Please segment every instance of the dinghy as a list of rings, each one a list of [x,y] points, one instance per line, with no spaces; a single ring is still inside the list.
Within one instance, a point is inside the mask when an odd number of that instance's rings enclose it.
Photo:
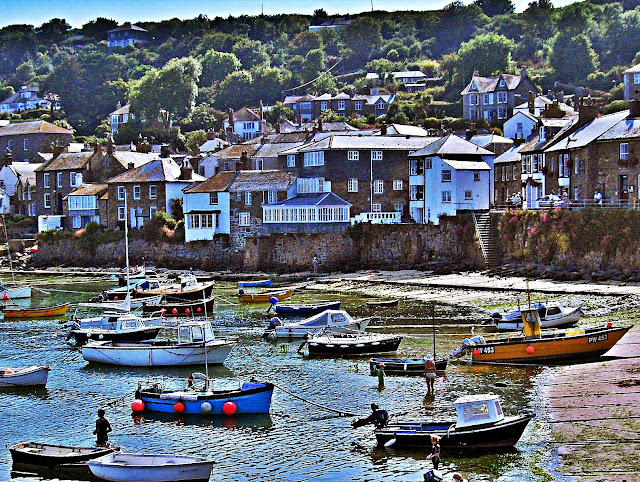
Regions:
[[[48,374],[51,369],[50,365],[43,366],[37,365],[27,367],[19,368],[0,367],[0,388],[17,387],[45,387],[48,380]]]
[[[268,279],[266,280],[244,281],[239,281],[238,284],[239,288],[252,287],[270,287],[273,281],[272,279]]]
[[[404,337],[398,335],[377,333],[360,333],[356,334],[338,333],[333,334],[328,332],[327,333],[308,336],[306,342],[310,356],[355,356],[391,352],[395,352]]]
[[[36,308],[23,308],[12,306],[8,306],[4,308],[3,312],[5,319],[10,318],[28,319],[39,318],[46,318],[64,316],[67,312],[70,303],[61,304],[52,306]]]
[[[91,340],[132,341],[147,340],[155,338],[162,327],[162,318],[150,319],[143,319],[131,313],[120,313],[106,312],[100,317],[90,318],[72,321],[72,326],[69,332],[69,337],[73,336],[77,344],[83,344]]]
[[[341,301],[329,301],[323,302],[301,304],[276,304],[275,309],[275,313],[282,315],[304,315],[308,316],[317,314],[327,310],[339,310],[341,305]]]
[[[281,290],[277,291],[267,291],[263,292],[247,293],[242,289],[240,289],[238,295],[239,301],[249,303],[267,303],[271,302],[271,298],[277,299],[278,301],[289,298],[293,295],[294,289]]]
[[[114,482],[166,482],[189,481],[208,481],[212,472],[214,461],[192,456],[119,453],[112,453],[87,463],[92,473],[98,478]]]
[[[534,303],[530,307],[538,311],[541,322],[541,329],[566,327],[575,325],[583,314],[581,310],[582,305],[572,308],[565,307],[559,302]],[[521,312],[519,309],[510,313],[502,314],[497,312],[492,314],[492,320],[499,331],[514,331],[523,329],[523,324],[521,318]]]
[[[24,442],[13,445],[9,448],[14,464],[25,464],[52,467],[64,465],[77,464],[106,455],[115,451],[118,448],[110,447],[85,447],[57,445],[33,442]]]
[[[358,319],[354,319],[345,310],[326,310],[321,313],[298,322],[284,322],[276,317],[272,318],[269,325],[263,336],[274,336],[277,338],[303,338],[309,333],[324,329],[329,329],[332,333],[347,332],[347,331],[356,332],[364,331],[370,322],[370,318]]]
[[[425,376],[425,358],[402,359],[380,358],[371,358],[369,362],[371,375],[377,375],[378,368],[382,366],[385,374],[390,375],[416,375]],[[436,366],[436,371],[445,371],[448,364],[448,358],[436,358],[435,362]]]

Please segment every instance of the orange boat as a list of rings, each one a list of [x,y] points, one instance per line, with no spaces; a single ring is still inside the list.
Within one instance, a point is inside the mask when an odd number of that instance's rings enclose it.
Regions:
[[[21,308],[15,307],[5,308],[3,312],[5,319],[10,318],[43,318],[64,316],[67,312],[70,303],[65,304],[62,304],[53,306],[37,308]]]
[[[471,352],[472,361],[478,363],[540,363],[547,364],[577,361],[596,358],[607,352],[631,329],[633,325],[614,327],[609,323],[605,326],[591,328],[541,331],[539,313],[534,309],[522,310],[522,318],[525,332],[517,334],[491,339],[486,339],[482,336],[476,336],[470,339],[463,340],[462,345],[452,352],[452,356],[457,356],[465,352]]]
[[[270,303],[270,298],[274,297],[278,299],[279,301],[290,298],[293,294],[294,290],[292,289],[284,289],[286,290],[251,293],[247,293],[243,290],[239,290],[238,297],[239,301],[247,303]]]

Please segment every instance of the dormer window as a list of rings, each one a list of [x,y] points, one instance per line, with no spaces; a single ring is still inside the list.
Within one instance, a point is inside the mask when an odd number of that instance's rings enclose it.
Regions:
[[[546,131],[544,126],[541,126],[539,130],[539,139],[542,143],[542,141],[546,141]]]
[[[499,84],[500,87],[506,87],[506,83],[505,83],[504,79],[500,79]]]

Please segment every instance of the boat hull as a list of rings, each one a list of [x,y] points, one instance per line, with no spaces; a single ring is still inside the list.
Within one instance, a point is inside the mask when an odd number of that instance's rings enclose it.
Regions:
[[[114,342],[93,342],[86,345],[82,348],[82,356],[86,361],[124,366],[176,366],[214,364],[223,364],[238,340],[220,340],[207,343],[206,347],[201,343],[169,345],[151,342],[126,343]]]
[[[146,327],[143,329],[132,331],[119,332],[115,330],[102,330],[98,329],[94,330],[89,329],[87,330],[72,330],[71,333],[73,334],[76,344],[84,344],[91,340],[120,341],[140,341],[152,339],[156,337],[162,327]]]
[[[5,318],[31,319],[32,318],[46,318],[51,317],[64,316],[67,312],[69,304],[65,304],[34,309],[30,308],[20,309],[5,309],[3,312]]]
[[[205,300],[194,300],[188,303],[147,304],[142,307],[144,313],[161,313],[167,316],[180,316],[189,315],[187,316],[198,315],[211,314],[215,307],[215,298],[213,296]]]
[[[627,326],[620,328],[594,328],[583,330],[576,330],[574,335],[568,330],[563,337],[553,338],[553,332],[543,334],[543,338],[526,340],[523,336],[519,338],[510,337],[499,341],[471,346],[473,362],[482,363],[558,363],[592,359],[600,356],[613,347],[632,326]]]
[[[30,298],[32,294],[31,286],[25,286],[21,287],[20,286],[16,287],[9,287],[1,291],[0,292],[0,298],[5,299],[15,299]]]
[[[272,279],[267,279],[269,280],[253,281],[239,281],[237,285],[241,288],[248,287],[270,287],[273,281]]]
[[[293,290],[286,290],[288,291],[283,291],[263,293],[249,293],[239,294],[238,297],[239,301],[247,303],[269,303],[271,297],[276,297],[279,301],[290,298],[293,294]]]
[[[241,389],[225,391],[201,392],[189,392],[190,397],[184,396],[185,392],[173,392],[165,391],[161,393],[155,393],[144,389],[135,395],[145,403],[145,410],[166,413],[175,413],[174,406],[178,400],[184,404],[185,410],[180,414],[189,415],[224,415],[223,405],[231,400],[236,406],[236,414],[264,414],[269,413],[274,386],[270,383],[245,383]],[[211,405],[211,410],[205,413],[202,409],[202,404],[206,402]]]
[[[515,417],[507,417],[500,421],[466,429],[456,430],[454,422],[411,422],[392,424],[375,432],[378,444],[383,445],[395,439],[392,447],[397,448],[401,447],[431,449],[431,435],[439,435],[441,448],[453,451],[470,451],[504,449],[514,446],[521,436],[527,425],[534,415],[523,415]]]
[[[559,328],[572,326],[579,321],[582,315],[581,307],[576,308],[568,311],[561,316],[551,316],[541,320],[540,325],[541,329]],[[523,324],[520,317],[509,316],[494,320],[498,331],[514,331],[523,329]]]
[[[369,319],[366,319],[342,325],[326,325],[322,327],[315,326],[311,327],[297,326],[286,326],[288,325],[277,326],[274,330],[276,338],[304,338],[310,333],[326,328],[333,333],[357,332],[365,330],[369,323]]]
[[[278,304],[274,307],[277,314],[286,315],[313,315],[321,313],[326,310],[336,310],[340,309],[341,301],[319,304],[283,305]]]
[[[208,283],[203,283],[202,286],[195,288],[182,290],[170,288],[149,289],[145,290],[139,289],[134,290],[133,295],[134,298],[143,298],[158,295],[162,295],[173,301],[182,300],[202,300],[210,297],[214,288],[215,282],[210,282]]]
[[[394,300],[372,301],[366,301],[365,303],[367,307],[372,308],[377,308],[394,307],[398,306],[399,302],[399,300]]]
[[[25,442],[14,445],[9,448],[12,458],[14,464],[25,464],[50,467],[82,463],[108,454],[114,452],[115,449],[110,447],[81,447],[54,445],[30,442]]]
[[[356,356],[373,354],[377,353],[396,352],[403,338],[402,336],[391,336],[383,339],[379,339],[374,341],[369,340],[356,342],[348,342],[342,341],[338,338],[327,341],[318,340],[313,338],[307,342],[310,356]]]
[[[31,366],[25,368],[15,369],[13,374],[6,374],[4,369],[0,369],[2,373],[0,376],[0,388],[19,387],[45,387],[48,380],[48,375],[51,368],[50,366]]]
[[[112,454],[87,463],[92,473],[98,478],[114,482],[156,482],[209,480],[213,467],[214,462],[196,457],[183,457],[156,455]]]
[[[370,371],[372,375],[377,375],[377,369],[380,364],[384,364],[384,373],[387,375],[391,375],[424,376],[425,372],[425,359],[399,359],[373,358],[370,361]],[[448,358],[438,358],[435,360],[436,366],[436,371],[442,371],[446,370],[448,363]]]

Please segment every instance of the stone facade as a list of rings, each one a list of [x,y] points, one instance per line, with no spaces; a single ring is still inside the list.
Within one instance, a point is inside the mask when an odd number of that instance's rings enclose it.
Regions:
[[[160,211],[164,211],[167,204],[166,193],[164,183],[158,182],[114,183],[108,182],[108,198],[106,208],[106,217],[100,219],[106,219],[106,227],[124,227],[124,212],[123,210],[125,205],[123,192],[126,192],[126,199],[129,210],[127,214],[130,227],[140,227],[150,220],[154,213]],[[134,197],[134,191],[140,195]],[[135,219],[133,222],[132,216],[135,212]],[[155,198],[153,198],[153,192],[155,189]]]
[[[38,162],[39,159],[38,152],[51,152],[52,145],[57,144],[62,147],[66,147],[71,143],[72,137],[72,133],[49,132],[20,132],[3,134],[3,130],[10,127],[0,128],[0,153],[6,152],[8,147],[12,153],[14,161],[29,161]]]

